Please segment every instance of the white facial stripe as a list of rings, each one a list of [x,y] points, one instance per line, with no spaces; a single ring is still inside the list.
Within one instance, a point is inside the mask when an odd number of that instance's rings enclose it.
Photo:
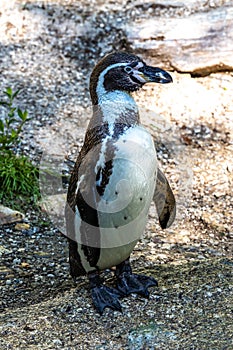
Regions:
[[[141,62],[137,62],[139,63],[132,69],[137,69],[137,70],[143,67],[145,65]]]
[[[98,97],[99,97],[105,94],[106,92],[105,88],[104,87],[104,78],[108,71],[114,68],[124,66],[130,65],[130,63],[115,63],[117,64],[113,64],[102,71],[99,77],[99,78],[96,90]],[[148,81],[144,78],[142,73],[138,72],[138,69],[142,68],[145,65],[141,62],[138,62],[136,66],[132,68],[134,77],[136,77],[139,81],[144,83]]]
[[[96,90],[97,94],[98,98],[99,97],[106,93],[106,91],[104,87],[104,80],[105,76],[109,70],[113,69],[114,68],[128,65],[128,63],[116,63],[111,65],[102,71],[100,75],[99,74],[99,78]]]
[[[139,81],[143,83],[146,83],[147,81],[147,79],[145,78],[143,73],[138,71],[138,69],[142,68],[145,65],[141,62],[137,62],[139,63],[133,68],[133,76]]]

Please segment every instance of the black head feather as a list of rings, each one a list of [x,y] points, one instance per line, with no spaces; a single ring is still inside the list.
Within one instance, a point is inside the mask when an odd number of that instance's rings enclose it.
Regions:
[[[114,52],[107,55],[99,61],[93,70],[90,79],[90,92],[93,104],[98,104],[98,97],[96,91],[97,86],[100,75],[106,68],[112,65],[119,63],[125,63],[140,62],[144,63],[139,57],[133,54],[119,51],[120,52]],[[142,84],[130,81],[127,74],[124,71],[124,67],[115,67],[107,72],[105,77],[104,86],[107,91],[112,91],[118,89],[124,90],[129,92],[134,91],[140,88]]]

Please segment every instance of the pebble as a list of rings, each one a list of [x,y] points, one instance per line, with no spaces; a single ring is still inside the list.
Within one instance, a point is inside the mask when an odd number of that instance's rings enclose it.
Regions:
[[[13,265],[19,265],[21,263],[21,259],[17,258],[16,257],[13,261]]]
[[[24,223],[17,223],[15,226],[15,230],[23,231],[24,230],[28,230],[30,228],[30,224]]]
[[[58,345],[59,347],[59,345],[62,346],[63,344],[63,342],[59,339],[55,339],[52,341],[54,345]]]

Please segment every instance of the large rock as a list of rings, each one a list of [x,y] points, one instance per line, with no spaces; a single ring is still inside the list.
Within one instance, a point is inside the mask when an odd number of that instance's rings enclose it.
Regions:
[[[25,215],[24,214],[20,212],[7,207],[1,204],[0,205],[0,225],[9,224],[15,222],[22,221],[25,217]]]
[[[175,18],[155,17],[141,21],[138,23],[132,23],[126,27],[126,31],[129,43],[135,52],[145,57],[149,57],[152,63],[162,66],[167,69],[174,69],[179,72],[184,72],[204,76],[217,71],[233,71],[233,6],[224,6],[214,9],[210,9],[206,12],[195,13],[188,16]]]

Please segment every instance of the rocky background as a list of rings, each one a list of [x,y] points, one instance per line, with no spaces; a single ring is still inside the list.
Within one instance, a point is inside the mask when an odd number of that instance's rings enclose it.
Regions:
[[[50,207],[40,204],[41,212],[26,207],[24,223],[2,225],[0,231],[0,291],[1,299],[0,330],[0,348],[7,349],[202,349],[227,350],[233,348],[232,329],[233,294],[232,289],[233,190],[233,116],[233,66],[232,27],[233,11],[232,2],[228,0],[151,1],[145,0],[85,1],[60,0],[54,1],[0,1],[0,92],[8,86],[23,89],[18,103],[28,110],[32,120],[25,126],[19,150],[39,164],[54,167],[61,164],[61,172],[69,172],[65,159],[74,159],[82,144],[85,130],[91,113],[88,83],[92,68],[101,57],[112,50],[126,50],[138,54],[148,62],[169,70],[175,83],[166,86],[148,85],[135,95],[141,110],[141,121],[154,136],[160,165],[170,182],[177,199],[178,211],[176,222],[170,229],[163,231],[158,226],[155,210],[152,204],[145,233],[132,255],[132,263],[135,271],[153,275],[158,279],[159,287],[152,289],[149,301],[135,295],[122,300],[123,314],[106,310],[102,317],[96,314],[92,307],[86,278],[80,278],[74,283],[69,275],[67,243],[59,231],[63,224],[55,217],[61,209],[64,190],[59,188],[60,182],[52,190],[42,182],[42,195],[49,195]],[[111,270],[104,275],[109,284],[114,283]]]

